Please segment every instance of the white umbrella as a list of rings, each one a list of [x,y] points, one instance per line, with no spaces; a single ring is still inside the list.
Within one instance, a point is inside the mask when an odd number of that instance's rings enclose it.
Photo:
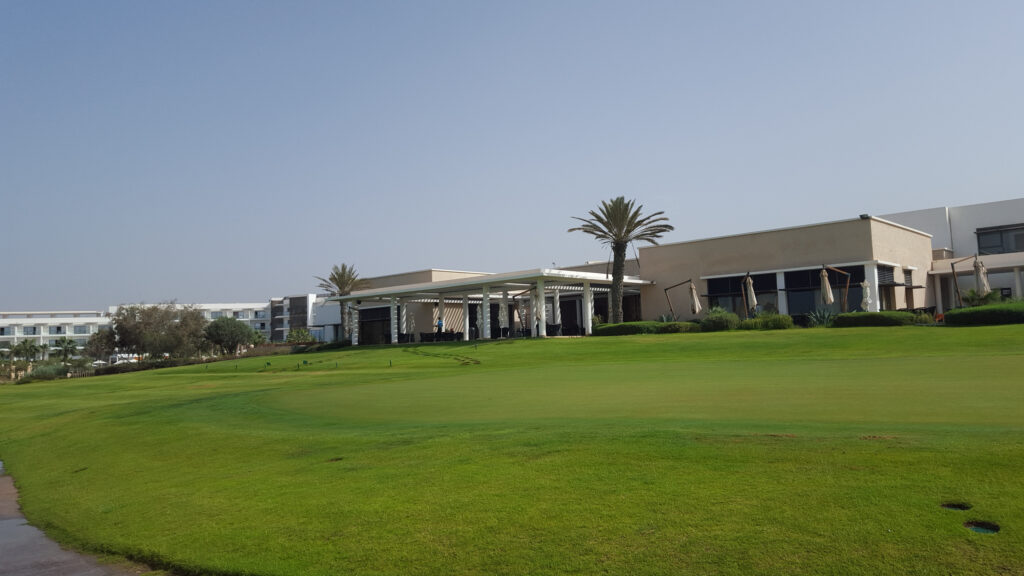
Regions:
[[[553,324],[558,325],[562,323],[560,300],[560,291],[556,290],[555,289],[553,299]]]
[[[744,281],[745,288],[747,295],[747,304],[748,310],[753,309],[757,306],[757,301],[754,289],[754,284],[751,276],[748,275]]]
[[[695,316],[701,313],[702,307],[699,298],[698,292],[695,284],[691,282],[690,285],[691,307],[691,311]]]
[[[975,258],[974,266],[977,288],[979,295],[983,296],[989,293],[991,290],[986,267],[981,260]]]
[[[827,305],[832,305],[834,302],[834,296],[833,296],[826,269],[822,269],[820,274],[821,280],[821,289],[823,301]]]
[[[870,283],[866,280],[861,282],[862,294],[862,300],[860,306],[863,311],[869,311],[871,302],[870,291]]]

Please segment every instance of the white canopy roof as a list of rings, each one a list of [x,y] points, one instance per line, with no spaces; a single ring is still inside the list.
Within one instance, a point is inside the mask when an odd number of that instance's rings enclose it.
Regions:
[[[473,295],[480,295],[485,286],[492,296],[503,291],[517,292],[532,288],[539,280],[543,280],[548,287],[581,286],[585,281],[596,284],[610,284],[612,280],[610,274],[543,268],[531,270],[494,274],[483,274],[478,276],[439,281],[386,287],[355,291],[345,296],[329,298],[338,301],[354,301],[377,300],[395,297],[400,298],[437,298],[439,294],[456,296]],[[639,286],[653,283],[634,276],[625,276],[623,282],[624,286]]]

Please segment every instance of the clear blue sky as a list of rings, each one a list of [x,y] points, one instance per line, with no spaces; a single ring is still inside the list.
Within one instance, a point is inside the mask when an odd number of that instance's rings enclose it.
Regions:
[[[433,267],[504,272],[608,257],[589,236],[566,233],[572,219],[612,196],[636,197],[649,210],[664,210],[676,228],[672,241],[928,207],[1005,199],[1024,196],[1024,2],[680,2],[523,1],[409,2],[152,2],[0,0],[0,219],[4,249],[0,310],[94,308],[121,303],[253,301],[311,290],[334,263],[351,263],[365,276]]]

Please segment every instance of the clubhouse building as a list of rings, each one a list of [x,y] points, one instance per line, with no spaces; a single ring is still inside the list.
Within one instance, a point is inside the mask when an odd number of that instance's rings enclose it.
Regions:
[[[694,319],[691,283],[703,309],[714,305],[743,315],[747,313],[747,297],[742,288],[746,277],[752,280],[757,312],[771,311],[792,315],[799,322],[816,309],[828,308],[832,311],[926,310],[939,313],[956,305],[956,291],[977,287],[973,264],[974,256],[989,270],[992,289],[1014,298],[1024,297],[1021,272],[1024,265],[1024,199],[893,214],[881,217],[865,215],[846,220],[639,248],[638,258],[628,261],[624,290],[624,320]],[[594,315],[607,318],[610,276],[606,262],[555,269],[546,268],[494,274],[433,269],[367,279],[369,287],[340,298],[326,298],[348,308],[349,326],[344,331],[356,343],[371,344],[438,340],[589,334]],[[334,324],[319,322],[325,340],[334,339],[341,327],[340,312]],[[825,272],[835,295],[834,302],[826,304],[821,291],[821,271]],[[320,306],[325,311],[340,306]]]
[[[825,308],[832,311],[925,310],[939,313],[958,305],[957,294],[978,286],[973,262],[983,263],[991,286],[1005,297],[1024,298],[1024,202],[1024,198],[991,203],[935,208],[879,216],[864,215],[846,220],[705,239],[639,247],[637,258],[627,261],[623,304],[624,320],[695,319],[704,313],[693,313],[694,295],[703,310],[717,306],[740,314],[774,312],[792,315],[799,324],[809,313]],[[494,273],[431,269],[367,278],[365,288],[343,297],[303,293],[254,303],[198,304],[209,320],[225,315],[245,322],[274,342],[284,342],[292,329],[308,329],[317,340],[328,341],[350,338],[356,344],[374,344],[589,334],[594,318],[607,319],[611,280],[609,263],[603,261],[575,266]],[[0,348],[8,348],[24,338],[47,344],[66,334],[82,345],[90,335],[109,326],[113,306],[106,313],[89,311],[0,312]],[[820,288],[823,270],[834,292],[834,302],[826,304]],[[751,306],[743,286],[752,281],[756,305]]]

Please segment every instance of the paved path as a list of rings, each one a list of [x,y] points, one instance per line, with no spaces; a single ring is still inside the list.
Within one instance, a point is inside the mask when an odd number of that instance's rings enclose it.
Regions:
[[[3,466],[0,462],[0,576],[122,576],[137,575],[141,572],[100,564],[93,558],[63,549],[36,528],[29,525],[18,508],[17,493],[11,477],[3,473]]]

